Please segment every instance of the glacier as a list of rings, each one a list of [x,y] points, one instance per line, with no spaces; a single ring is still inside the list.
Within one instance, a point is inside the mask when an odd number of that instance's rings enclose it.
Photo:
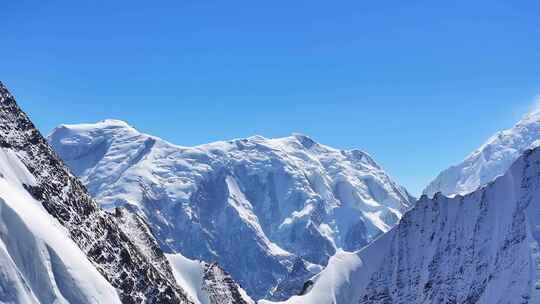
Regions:
[[[339,150],[323,145],[304,135],[298,134],[283,138],[269,139],[260,136],[216,142],[194,147],[177,146],[157,137],[142,133],[125,122],[117,120],[105,120],[97,123],[59,126],[48,137],[48,141],[64,161],[83,182],[102,207],[109,209],[122,208],[143,217],[147,221],[163,250],[170,254],[180,253],[188,258],[217,263],[233,276],[248,293],[255,298],[285,299],[301,290],[305,281],[320,271],[338,250],[358,250],[392,228],[414,203],[414,198],[400,186],[366,153],[359,150]]]

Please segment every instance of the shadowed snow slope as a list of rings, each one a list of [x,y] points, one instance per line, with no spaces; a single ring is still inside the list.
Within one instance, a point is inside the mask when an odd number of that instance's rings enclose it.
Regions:
[[[435,193],[440,192],[444,195],[449,196],[469,193],[486,184],[492,181],[498,176],[503,175],[511,165],[526,149],[538,146],[540,142],[540,112],[533,112],[525,117],[512,128],[499,132],[493,136],[479,148],[470,155],[461,163],[451,167],[441,172],[437,178],[429,184],[423,192],[432,198]]]
[[[313,279],[305,295],[292,298],[285,303],[293,304],[357,304],[416,303],[420,304],[443,303],[517,304],[522,303],[540,303],[539,291],[540,285],[539,277],[540,258],[538,242],[540,237],[540,148],[528,151],[512,165],[508,172],[483,188],[465,196],[445,197],[437,194],[433,200],[424,195],[411,211],[407,212],[397,226],[365,248],[355,253],[339,253],[330,260],[328,267]]]
[[[333,149],[318,143],[306,136],[300,135],[277,139],[268,139],[258,136],[191,147],[180,147],[155,137],[143,134],[124,122],[115,120],[106,120],[95,124],[65,125],[57,127],[49,137],[49,142],[102,205],[107,208],[126,206],[146,218],[164,250],[174,254],[180,252],[188,257],[210,262],[216,261],[246,288],[249,293],[257,298],[268,297],[282,299],[301,290],[302,285],[288,284],[284,280],[301,282],[315,274],[338,249],[357,250],[393,227],[414,201],[403,188],[399,186],[365,153],[358,150],[346,151]]]

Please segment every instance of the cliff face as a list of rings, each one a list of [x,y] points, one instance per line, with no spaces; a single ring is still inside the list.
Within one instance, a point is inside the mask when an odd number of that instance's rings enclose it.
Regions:
[[[87,258],[85,254],[70,237],[69,233],[43,207],[41,203],[37,201],[29,194],[24,185],[36,186],[35,179],[22,163],[15,152],[7,148],[0,147],[0,302],[17,304],[60,303],[79,303],[83,304],[98,303],[120,303],[120,299],[115,288],[107,281]]]
[[[192,301],[196,304],[252,304],[254,303],[244,290],[233,280],[231,276],[227,273],[215,263],[210,264],[195,260],[191,260],[186,258],[180,254],[164,254],[159,247],[157,242],[148,225],[141,217],[127,209],[121,208],[115,209],[115,217],[118,221],[122,230],[129,236],[140,252],[146,256],[159,271],[169,277],[174,277],[178,285],[182,287]]]

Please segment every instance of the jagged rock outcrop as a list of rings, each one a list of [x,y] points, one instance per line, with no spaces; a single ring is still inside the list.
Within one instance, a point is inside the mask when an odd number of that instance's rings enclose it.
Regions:
[[[245,293],[237,284],[228,273],[225,272],[218,264],[214,263],[209,264],[204,262],[203,290],[209,295],[210,303],[213,304],[233,304],[252,303],[247,297]]]
[[[147,224],[140,216],[126,208],[117,208],[114,213],[119,223],[122,230],[129,236],[131,241],[136,245],[138,250],[148,258],[159,271],[163,273],[168,277],[174,277],[177,281],[178,285],[182,286],[191,299],[197,304],[253,304],[252,300],[238,284],[222,269],[215,263],[208,264],[208,263],[197,261],[187,259],[179,254],[166,256],[161,250],[155,238]]]
[[[231,276],[227,273],[215,263],[208,263],[200,261],[188,259],[177,252],[176,254],[166,254],[169,261],[172,266],[175,277],[178,283],[185,288],[192,299],[194,299],[196,304],[254,304],[254,302],[241,287],[233,280]]]

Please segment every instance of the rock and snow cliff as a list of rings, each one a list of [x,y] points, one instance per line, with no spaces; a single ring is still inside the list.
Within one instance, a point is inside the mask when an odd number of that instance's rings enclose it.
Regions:
[[[157,242],[148,225],[141,217],[128,209],[116,208],[114,214],[118,221],[121,228],[142,253],[147,256],[154,266],[161,272],[169,276],[174,277],[177,283],[186,292],[190,299],[196,304],[250,304],[254,303],[242,288],[218,265],[214,263],[210,264],[199,261],[187,259],[181,253],[171,254],[164,254],[159,247]]]
[[[120,211],[113,214],[101,210],[80,181],[70,173],[26,115],[21,110],[8,90],[0,82],[0,303],[154,303],[194,303],[184,289],[176,280],[176,274],[182,269],[172,269],[168,259],[163,253],[143,220]],[[208,279],[214,287],[207,296],[219,299],[209,303],[250,303],[248,298],[225,298],[220,295],[238,293],[239,287],[222,273],[220,277]]]
[[[241,303],[252,304],[254,303],[244,290],[233,280],[231,276],[215,263],[209,264],[204,262],[191,260],[178,253],[174,254],[167,254],[167,257],[173,267],[175,276],[180,285],[184,287],[190,295],[192,299],[195,299],[195,304],[237,304]]]
[[[437,178],[429,184],[424,193],[431,197],[438,191],[447,196],[469,193],[486,184],[492,181],[498,176],[503,175],[511,165],[526,149],[533,148],[540,145],[540,110],[527,115],[512,128],[497,133],[493,136],[485,143],[471,154],[461,163],[451,167],[441,172]]]
[[[468,195],[448,198],[438,194],[433,199],[423,196],[412,210],[406,213],[397,226],[365,248],[355,253],[340,252],[330,260],[328,267],[309,283],[305,295],[292,298],[285,303],[351,304],[364,303],[374,304],[391,303],[467,303],[494,304],[540,303],[540,147],[526,152],[511,167],[507,173],[486,186]]]
[[[0,147],[0,303],[7,303],[109,303],[120,303],[120,299],[115,289],[98,271],[87,258],[85,254],[71,239],[68,232],[26,190],[23,185],[35,186],[36,182],[33,176],[20,161],[14,151]]]
[[[306,136],[300,135],[277,139],[267,139],[259,136],[215,143],[190,148],[176,146],[158,138],[141,133],[122,121],[106,120],[95,124],[63,125],[55,129],[49,138],[49,142],[74,172],[87,186],[91,194],[106,208],[127,207],[146,219],[163,249],[170,253],[181,253],[188,257],[210,262],[216,261],[246,288],[249,293],[257,298],[268,297],[282,299],[301,290],[304,280],[314,275],[338,249],[357,250],[394,226],[414,201],[403,188],[397,185],[369,155],[358,150],[346,151],[333,149],[318,143]]]

